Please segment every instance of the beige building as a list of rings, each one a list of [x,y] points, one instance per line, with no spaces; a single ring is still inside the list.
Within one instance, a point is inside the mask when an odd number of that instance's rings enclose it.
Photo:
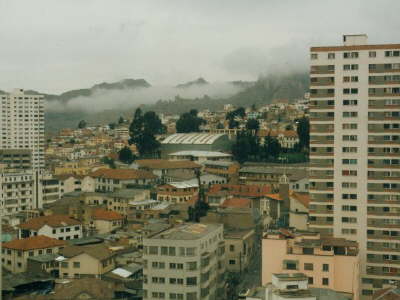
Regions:
[[[399,170],[400,144],[399,126],[400,88],[400,44],[387,44],[375,45],[367,44],[367,35],[345,35],[341,46],[311,47],[310,94],[310,192],[311,202],[310,227],[323,233],[358,241],[361,261],[362,295],[366,298],[370,298],[375,290],[400,282],[400,245],[399,241],[400,231],[400,174]]]
[[[42,235],[37,235],[39,236],[35,236],[23,239],[16,239],[2,244],[2,264],[3,268],[13,273],[25,272],[27,268],[27,262],[28,258],[40,255],[47,254],[57,253],[65,246],[66,242],[62,241]]]
[[[78,278],[93,277],[98,278],[102,275],[114,269],[115,267],[115,252],[111,251],[106,245],[98,244],[99,245],[79,246],[69,246],[62,249],[59,253],[62,257],[60,260],[59,269],[59,274],[60,278]]]
[[[358,247],[357,243],[340,238],[327,238],[321,237],[318,233],[306,232],[298,233],[283,230],[279,231],[266,233],[262,240],[262,286],[272,281],[272,274],[277,273],[295,273],[302,272],[307,276],[310,287],[323,288],[328,288],[333,290],[351,295],[356,299],[359,299],[359,260]]]
[[[113,231],[122,227],[124,223],[124,216],[116,212],[100,208],[96,208],[92,213],[92,221],[90,225],[91,226],[93,226],[97,233],[100,234],[109,233]]]
[[[144,278],[143,290],[145,299],[180,299],[193,300],[202,299],[206,300],[211,299],[220,299],[224,293],[225,279],[224,253],[225,245],[223,235],[223,226],[215,224],[195,224],[189,223],[170,228],[143,240]]]
[[[224,234],[225,244],[225,260],[226,270],[230,272],[240,272],[247,270],[250,262],[254,254],[255,240],[255,232],[253,229],[249,230],[234,230],[225,230]]]

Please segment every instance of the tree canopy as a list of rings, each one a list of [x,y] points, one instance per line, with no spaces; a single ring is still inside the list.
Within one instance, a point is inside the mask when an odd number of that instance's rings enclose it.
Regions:
[[[206,123],[204,119],[198,117],[198,111],[194,109],[193,109],[188,112],[182,114],[176,123],[176,131],[179,133],[183,133],[198,132],[200,131],[200,127],[201,125]]]
[[[78,128],[81,129],[86,128],[87,124],[88,123],[84,120],[81,120],[78,124]]]
[[[134,117],[130,125],[129,130],[130,137],[129,142],[131,144],[135,144],[140,155],[141,156],[152,156],[150,157],[158,156],[158,150],[161,144],[156,140],[155,135],[165,132],[165,128],[162,124],[160,119],[153,111],[147,112],[143,115],[142,111],[139,107],[134,113]]]
[[[299,145],[300,149],[309,149],[310,135],[310,126],[309,119],[306,117],[302,117],[302,118],[298,120],[297,127],[297,133],[299,137]]]
[[[120,150],[118,154],[118,157],[120,161],[127,164],[131,164],[135,159],[136,158],[129,147],[126,146]]]

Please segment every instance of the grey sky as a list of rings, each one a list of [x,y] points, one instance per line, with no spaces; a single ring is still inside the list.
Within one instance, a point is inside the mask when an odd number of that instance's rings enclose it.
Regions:
[[[308,57],[308,47],[312,45],[340,44],[342,33],[368,33],[370,43],[400,42],[400,22],[398,16],[400,1],[394,0],[247,0],[104,0],[0,0],[0,89],[8,90],[17,87],[57,93],[69,89],[86,87],[102,81],[114,81],[126,78],[143,78],[156,85],[173,85],[202,76],[210,81],[243,80],[253,80],[261,73],[267,73],[276,69],[293,70],[305,68]]]

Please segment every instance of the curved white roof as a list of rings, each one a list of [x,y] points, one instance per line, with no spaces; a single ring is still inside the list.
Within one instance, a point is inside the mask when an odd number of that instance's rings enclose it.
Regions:
[[[160,143],[165,144],[212,144],[219,138],[225,135],[226,134],[221,134],[199,133],[177,133],[169,136]]]
[[[210,151],[190,150],[183,150],[185,151],[180,151],[168,154],[170,155],[168,156],[185,156],[204,157],[230,157],[233,155],[225,153],[216,151]]]

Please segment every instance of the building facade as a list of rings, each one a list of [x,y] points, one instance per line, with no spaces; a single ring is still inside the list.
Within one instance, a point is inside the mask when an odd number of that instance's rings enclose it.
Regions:
[[[375,290],[400,281],[400,216],[400,175],[399,168],[400,144],[400,44],[371,45],[367,43],[367,35],[344,35],[342,46],[320,47],[311,47],[310,94],[310,227],[322,233],[359,241],[362,274],[362,296],[369,298]]]
[[[44,159],[44,97],[41,95],[27,93],[21,89],[16,89],[12,92],[0,96],[1,103],[0,118],[0,149],[28,149],[32,151],[32,164],[35,169],[44,168],[45,164]]]
[[[151,237],[147,237],[143,241],[144,255],[144,282],[143,287],[144,295],[144,299],[184,299],[189,300],[202,299],[206,300],[211,299],[220,299],[224,292],[225,279],[224,275],[225,271],[224,260],[224,247],[223,226],[215,224],[184,224],[161,232]]]

